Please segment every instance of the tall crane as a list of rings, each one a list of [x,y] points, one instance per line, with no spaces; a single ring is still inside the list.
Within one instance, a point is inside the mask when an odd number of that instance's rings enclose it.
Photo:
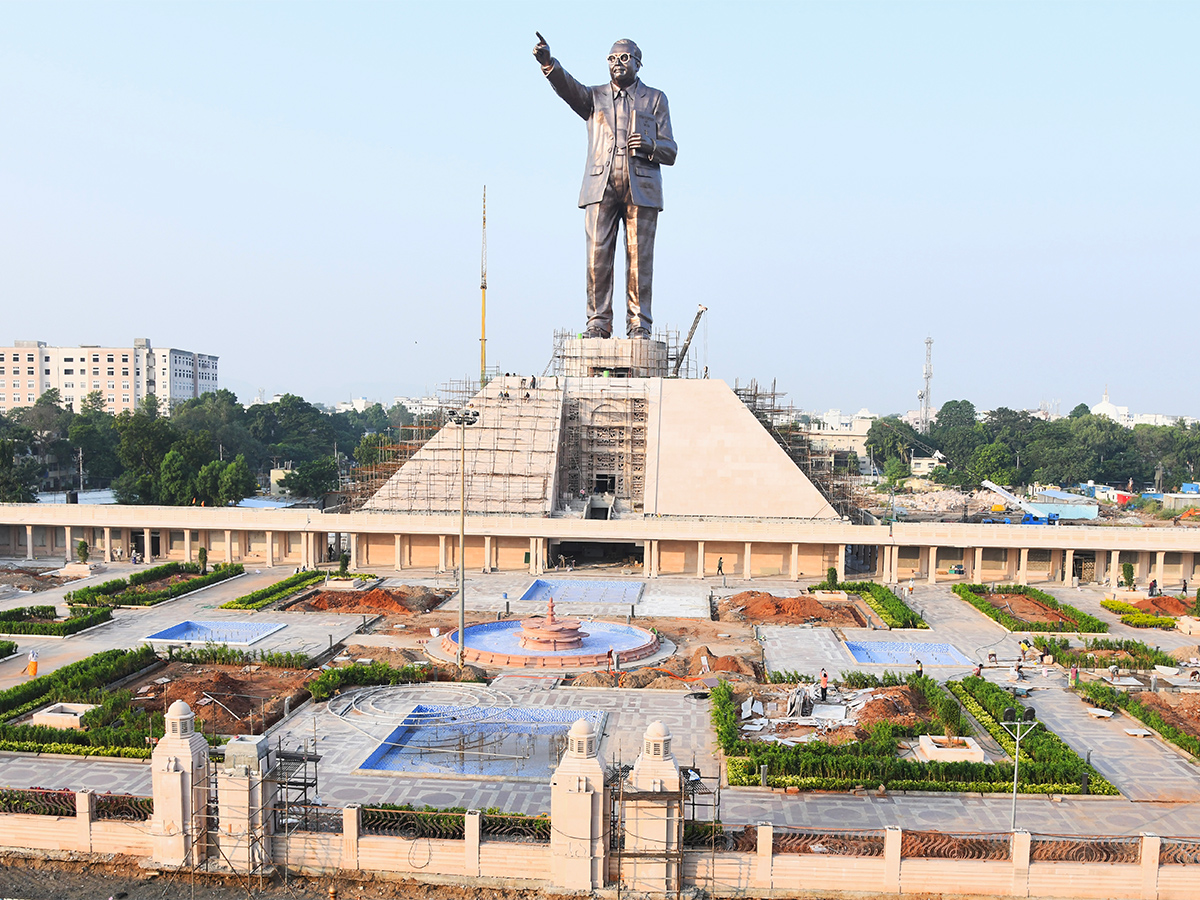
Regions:
[[[684,342],[677,357],[672,373],[672,377],[678,377],[695,333],[703,315],[708,309],[703,305],[698,305],[698,310]]]
[[[487,280],[486,276],[487,256],[486,215],[486,184],[483,189],[482,228],[481,273],[481,355],[480,386],[481,390],[486,381],[486,298]]]

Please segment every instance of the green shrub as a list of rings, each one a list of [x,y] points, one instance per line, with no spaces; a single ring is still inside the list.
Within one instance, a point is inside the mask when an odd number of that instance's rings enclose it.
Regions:
[[[291,669],[305,669],[311,660],[309,656],[301,652],[246,650],[209,642],[202,648],[181,649],[169,648],[169,660],[191,663],[235,665],[257,664],[269,667]]]
[[[841,590],[849,594],[858,594],[889,628],[906,628],[925,629],[929,626],[908,605],[885,586],[870,581],[835,584],[826,583],[814,585],[808,590]]]
[[[1117,640],[1106,638],[1084,639],[1082,649],[1072,648],[1068,639],[1047,639],[1039,636],[1034,638],[1034,645],[1045,653],[1053,654],[1056,662],[1067,668],[1073,664],[1082,669],[1096,669],[1108,667],[1113,661],[1107,657],[1095,657],[1091,651],[1122,651],[1130,658],[1121,662],[1122,667],[1138,670],[1148,670],[1157,665],[1174,666],[1178,661],[1166,653],[1136,640],[1126,639]]]
[[[1017,618],[1006,610],[993,605],[982,596],[989,591],[985,585],[960,583],[953,586],[952,591],[961,598],[1010,631],[1025,632],[1036,631],[1040,632],[1071,631],[1086,633],[1103,633],[1108,631],[1108,624],[1067,604],[1061,603],[1049,594],[1032,587],[1020,585],[1004,585],[997,587],[997,593],[1018,594],[1028,597],[1062,614],[1074,627],[1064,628],[1062,623],[1030,622]]]
[[[830,587],[831,590],[838,590],[838,581],[837,568],[832,566],[827,569],[827,575],[826,582]]]
[[[1155,628],[1165,630],[1170,630],[1176,628],[1176,619],[1168,616],[1158,616],[1139,611],[1134,613],[1121,616],[1121,622],[1126,625],[1138,628]]]
[[[1134,614],[1144,612],[1132,604],[1118,600],[1104,599],[1101,603],[1102,608],[1120,614]]]
[[[155,662],[157,657],[152,647],[143,646],[135,650],[106,650],[62,667],[49,674],[16,685],[0,692],[0,715],[7,719],[16,718],[44,704],[55,702],[76,702],[72,699],[94,689],[98,690],[112,682],[139,671]]]
[[[1134,587],[1134,567],[1132,563],[1126,562],[1121,565],[1122,571],[1122,580],[1125,586],[1130,588]]]
[[[4,659],[16,653],[19,646],[14,642],[6,640],[0,640],[0,659]]]
[[[0,614],[0,633],[28,635],[45,635],[65,637],[110,620],[112,616],[112,609],[105,607],[70,616],[66,619],[46,622],[27,621],[31,619],[54,619],[56,615],[56,608],[51,606],[13,608]]]
[[[423,668],[407,665],[400,668],[395,668],[382,661],[376,661],[367,665],[353,664],[344,667],[327,669],[307,686],[316,701],[326,700],[337,693],[344,687],[358,686],[420,683],[426,681],[426,674]]]
[[[200,575],[200,565],[173,562],[131,574],[128,580],[116,579],[91,587],[80,588],[65,595],[68,602],[77,605],[99,607],[124,606],[151,606],[203,588],[239,575],[245,571],[241,564],[215,565],[207,575]],[[193,574],[198,577],[173,584],[157,591],[135,590],[142,585],[183,573]]]
[[[239,597],[221,605],[221,609],[242,609],[259,610],[301,589],[324,579],[326,573],[319,571],[307,571],[294,574],[275,584]]]

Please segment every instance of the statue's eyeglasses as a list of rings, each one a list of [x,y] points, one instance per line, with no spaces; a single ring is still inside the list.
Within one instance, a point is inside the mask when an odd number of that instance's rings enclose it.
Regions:
[[[607,62],[611,64],[618,61],[624,64],[628,63],[632,57],[630,53],[626,52],[619,54],[612,54],[607,57]]]

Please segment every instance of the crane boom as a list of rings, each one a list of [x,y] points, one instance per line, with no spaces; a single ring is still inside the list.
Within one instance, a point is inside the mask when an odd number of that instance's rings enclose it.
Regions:
[[[1046,518],[1045,512],[998,485],[988,480],[981,480],[981,485],[998,494],[1008,502],[1018,507],[1033,516],[1039,518]]]
[[[671,377],[678,377],[680,371],[693,338],[703,314],[707,311],[707,307],[699,305],[696,315],[689,331],[677,357]]]

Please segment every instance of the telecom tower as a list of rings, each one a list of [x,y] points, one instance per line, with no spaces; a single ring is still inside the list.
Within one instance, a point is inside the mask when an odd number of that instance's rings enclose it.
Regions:
[[[921,403],[920,414],[921,433],[928,433],[931,421],[931,384],[933,371],[932,364],[932,348],[933,338],[928,336],[925,340],[926,352],[925,363],[923,372],[924,378],[924,389],[917,395]]]

